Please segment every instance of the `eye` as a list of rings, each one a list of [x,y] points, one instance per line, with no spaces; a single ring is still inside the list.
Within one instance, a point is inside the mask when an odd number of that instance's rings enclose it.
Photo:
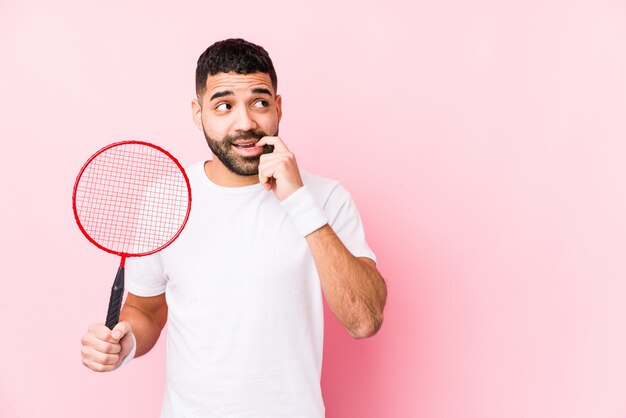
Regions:
[[[253,107],[260,108],[265,108],[269,106],[269,102],[266,100],[259,100],[255,102],[254,101]]]
[[[219,103],[215,108],[216,110],[221,111],[226,111],[232,109],[232,108],[231,104],[227,103]]]

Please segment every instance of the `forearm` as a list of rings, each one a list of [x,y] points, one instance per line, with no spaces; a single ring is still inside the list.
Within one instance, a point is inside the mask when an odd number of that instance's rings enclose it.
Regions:
[[[382,324],[384,307],[387,293],[385,282],[374,266],[372,261],[370,265],[364,260],[354,257],[347,249],[329,225],[325,226],[308,235],[306,239],[313,256],[321,283],[322,290],[330,309],[353,337],[362,338],[374,335]]]
[[[139,304],[134,303],[131,297],[128,297],[122,309],[120,315],[120,320],[130,322],[133,334],[136,340],[136,352],[135,357],[142,356],[152,349],[156,343],[165,324],[167,315],[167,305],[163,305],[155,310],[147,310]]]

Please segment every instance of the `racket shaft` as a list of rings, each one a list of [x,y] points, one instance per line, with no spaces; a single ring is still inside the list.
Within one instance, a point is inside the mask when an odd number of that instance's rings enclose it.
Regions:
[[[120,266],[118,270],[111,290],[111,294],[108,309],[106,320],[106,325],[109,329],[113,329],[119,321],[119,317],[124,293],[124,267]]]

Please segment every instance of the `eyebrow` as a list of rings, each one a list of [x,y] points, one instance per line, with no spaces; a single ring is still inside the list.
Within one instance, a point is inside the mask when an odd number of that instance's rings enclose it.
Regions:
[[[232,95],[235,94],[231,91],[227,90],[225,91],[217,92],[213,94],[210,98],[210,101],[214,100],[214,99],[226,96]]]
[[[253,94],[265,94],[271,96],[272,96],[272,94],[268,89],[264,88],[254,88],[252,91]]]
[[[215,99],[227,96],[234,95],[233,91],[227,90],[224,91],[216,92],[210,97],[209,101],[211,101]],[[268,89],[264,88],[254,88],[252,91],[253,94],[265,94],[269,96],[272,96],[272,94]]]

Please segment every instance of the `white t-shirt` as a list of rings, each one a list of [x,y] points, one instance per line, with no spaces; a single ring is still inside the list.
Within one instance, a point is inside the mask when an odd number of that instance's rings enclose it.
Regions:
[[[305,239],[299,235],[275,195],[260,184],[235,188],[225,188],[212,183],[205,174],[203,161],[187,169],[192,189],[192,208],[186,227],[175,242],[155,255],[127,259],[126,278],[128,292],[141,296],[153,296],[165,293],[168,306],[167,377],[161,418],[198,417],[241,418],[321,418],[325,415],[320,385],[323,338],[323,305],[321,287],[313,259]],[[303,180],[327,215],[331,226],[354,256],[376,259],[365,240],[362,224],[356,208],[348,192],[337,182],[302,172]]]

